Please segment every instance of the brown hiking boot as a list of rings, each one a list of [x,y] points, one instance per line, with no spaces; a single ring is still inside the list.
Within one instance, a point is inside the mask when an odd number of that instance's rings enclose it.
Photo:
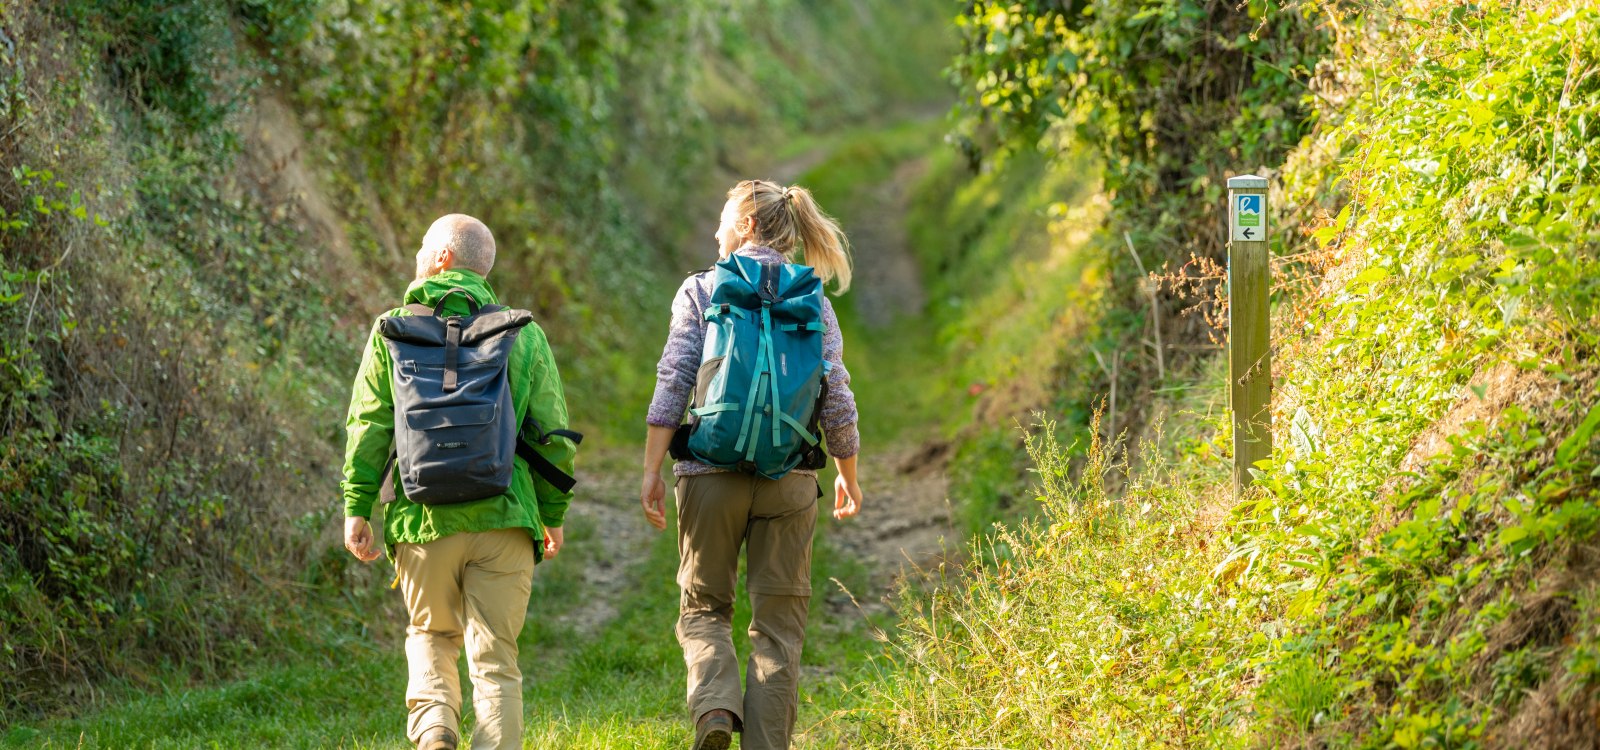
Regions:
[[[455,732],[445,727],[435,727],[425,732],[417,743],[418,750],[456,750],[458,746],[458,738]]]
[[[693,750],[726,750],[730,747],[734,728],[734,717],[731,712],[721,709],[714,709],[701,716],[696,724],[695,739]]]

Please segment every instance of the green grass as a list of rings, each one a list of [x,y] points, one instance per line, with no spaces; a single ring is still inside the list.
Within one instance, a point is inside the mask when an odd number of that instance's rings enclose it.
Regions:
[[[11,727],[0,738],[0,748],[209,748],[213,747],[404,748],[406,674],[399,623],[376,621],[404,616],[392,603],[362,614],[382,636],[329,635],[329,642],[307,645],[296,658],[253,666],[250,677],[217,685],[190,686],[175,678],[146,691],[129,686],[110,688],[97,709],[79,716]],[[660,748],[685,746],[690,738],[684,699],[685,668],[674,634],[678,600],[676,540],[671,530],[653,536],[626,562],[630,584],[615,605],[619,615],[597,633],[576,632],[556,619],[584,601],[582,566],[595,564],[595,536],[607,531],[574,521],[564,556],[538,567],[527,622],[519,639],[526,711],[525,747]],[[820,521],[813,568],[814,592],[803,663],[807,676],[801,685],[800,747],[830,747],[841,730],[826,719],[850,707],[851,686],[861,681],[868,657],[877,648],[866,623],[830,579],[837,579],[852,589],[865,589],[869,570],[827,546],[828,519]],[[733,633],[740,653],[748,653],[748,614],[742,582]],[[466,700],[464,721],[470,722],[470,699]],[[398,599],[397,592],[384,591],[380,596]],[[613,497],[589,502],[627,502]],[[462,685],[469,685],[463,662]]]

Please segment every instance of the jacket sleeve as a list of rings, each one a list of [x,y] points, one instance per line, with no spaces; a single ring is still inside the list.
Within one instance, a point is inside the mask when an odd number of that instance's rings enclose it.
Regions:
[[[341,487],[346,517],[370,518],[374,502],[378,496],[383,470],[392,449],[394,426],[393,401],[390,378],[390,357],[375,323],[353,385],[347,419],[347,444]]]
[[[685,281],[674,300],[668,338],[657,366],[657,377],[655,389],[646,420],[648,425],[675,428],[680,424],[689,405],[694,388],[705,334],[702,312],[693,277]]]
[[[553,353],[543,332],[536,324],[531,324],[525,333],[536,333],[538,339],[529,373],[531,396],[527,412],[545,432],[569,428],[569,418],[563,386]],[[561,527],[573,496],[572,491],[562,492],[535,472],[533,478],[540,519],[546,527]],[[552,436],[546,444],[533,444],[534,449],[562,471],[570,475],[574,475],[577,447],[570,439]]]
[[[836,458],[848,458],[859,453],[858,414],[854,395],[850,387],[850,375],[843,362],[843,339],[838,320],[830,301],[823,298],[823,315],[825,327],[823,343],[823,358],[832,365],[828,378],[827,401],[823,404],[819,422],[825,437],[825,443],[828,453]]]

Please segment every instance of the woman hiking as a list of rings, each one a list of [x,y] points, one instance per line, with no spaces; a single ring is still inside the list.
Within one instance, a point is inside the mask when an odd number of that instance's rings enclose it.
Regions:
[[[857,477],[857,411],[842,358],[843,342],[836,315],[821,289],[832,280],[840,293],[850,286],[851,267],[845,237],[804,188],[748,179],[730,189],[716,236],[721,260],[709,271],[690,276],[678,290],[647,420],[649,427],[640,496],[646,520],[660,530],[666,526],[661,465],[670,448],[674,456],[680,563],[677,580],[682,592],[677,632],[688,670],[688,702],[697,750],[722,750],[741,731],[743,749],[788,748],[796,717],[800,661],[810,596],[811,543],[821,491],[816,470],[826,464],[821,440],[838,468],[833,515],[839,519],[855,516],[863,500]],[[730,631],[741,545],[746,548],[751,619],[747,687],[741,691],[739,666]],[[786,264],[797,249],[806,265]],[[680,430],[688,410],[691,426]]]

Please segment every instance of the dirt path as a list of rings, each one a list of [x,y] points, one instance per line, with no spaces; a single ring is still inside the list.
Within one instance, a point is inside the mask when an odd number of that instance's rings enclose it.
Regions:
[[[852,293],[856,310],[869,327],[882,328],[901,316],[921,314],[927,299],[921,280],[921,271],[909,245],[906,224],[911,188],[928,168],[927,159],[915,159],[900,165],[889,180],[867,189],[861,199],[867,209],[855,211],[857,218],[846,228],[854,255],[856,276]]]
[[[948,558],[962,555],[965,537],[952,526],[952,507],[948,498],[948,447],[939,442],[918,447],[897,446],[875,455],[863,456],[863,509],[854,520],[832,523],[824,534],[828,543],[867,564],[872,573],[869,589],[830,594],[828,604],[843,615],[857,608],[878,627],[887,623],[879,617],[890,610],[889,600],[902,576],[914,570],[932,568]],[[831,488],[825,501],[831,505]]]
[[[948,496],[948,447],[942,443],[906,444],[870,449],[863,458],[862,473],[866,503],[857,519],[828,523],[823,533],[827,544],[867,564],[873,572],[869,590],[831,593],[827,601],[843,617],[856,611],[882,625],[887,599],[907,566],[926,568],[962,551],[965,538],[952,527],[952,511]],[[852,214],[860,218],[846,228],[855,249],[856,283],[851,293],[857,311],[869,327],[880,328],[893,322],[896,317],[920,313],[925,302],[920,270],[908,243],[905,222],[911,188],[928,166],[925,159],[914,159],[899,166],[887,181],[864,189]],[[577,523],[593,526],[583,573],[586,600],[561,618],[580,632],[596,632],[617,614],[614,604],[632,584],[629,567],[655,531],[647,527],[637,506],[637,473],[630,470],[580,470],[581,492],[570,513]],[[790,183],[828,158],[831,145],[801,153],[765,171],[775,179]],[[591,466],[620,467],[634,465],[610,455]],[[832,488],[827,486],[822,511],[832,508]],[[818,581],[817,586],[834,586],[830,582]]]
[[[829,523],[823,534],[826,543],[867,564],[873,572],[869,589],[849,591],[867,615],[875,618],[889,609],[885,600],[908,567],[927,568],[962,552],[963,538],[952,525],[952,509],[947,499],[947,446],[937,443],[916,447],[901,446],[864,458],[863,489],[867,501],[855,520]],[[590,528],[581,542],[569,540],[569,549],[582,558],[583,601],[558,618],[582,634],[596,632],[618,614],[615,605],[635,583],[629,573],[656,531],[647,526],[637,505],[636,472],[605,470],[579,471],[580,491],[569,513],[569,528]],[[827,600],[838,612],[846,614],[856,606],[844,592],[835,592]],[[831,509],[832,489],[827,488],[821,511]],[[615,467],[617,460],[597,462]],[[830,582],[817,581],[818,586],[832,586]]]
[[[800,177],[827,159],[834,148],[830,145],[821,145],[810,149],[775,165],[767,170],[773,180],[783,184],[790,184],[794,182]]]
[[[639,474],[620,467],[632,465],[619,460],[601,460],[592,463],[603,468],[585,470],[581,465],[577,476],[579,489],[569,512],[570,524],[593,530],[581,543],[583,548],[580,553],[584,595],[580,603],[557,618],[580,633],[596,633],[618,614],[616,604],[635,583],[630,574],[633,565],[648,548],[650,537],[657,533],[644,520],[637,501]],[[642,454],[642,447],[628,452],[626,456],[608,456],[604,459],[630,458]]]

